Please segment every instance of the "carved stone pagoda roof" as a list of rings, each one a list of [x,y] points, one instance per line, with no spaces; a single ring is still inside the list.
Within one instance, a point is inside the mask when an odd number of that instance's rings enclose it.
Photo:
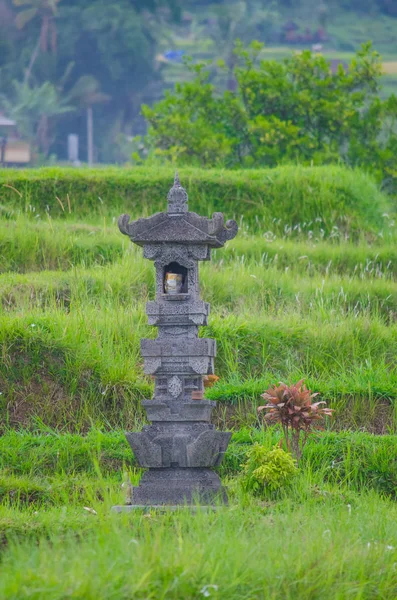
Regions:
[[[147,218],[142,218],[132,222],[127,214],[121,215],[118,222],[120,231],[130,237],[131,241],[139,245],[165,243],[192,244],[205,244],[211,247],[222,247],[226,241],[234,238],[238,229],[237,223],[233,220],[228,220],[225,224],[223,213],[213,213],[212,218],[200,216],[193,212],[188,212],[187,194],[179,181],[178,174],[176,174],[174,184],[168,195],[168,211],[156,214]]]

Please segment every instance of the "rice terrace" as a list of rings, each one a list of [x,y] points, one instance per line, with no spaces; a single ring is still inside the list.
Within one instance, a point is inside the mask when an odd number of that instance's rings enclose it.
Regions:
[[[379,600],[397,600],[397,7],[392,0],[229,0],[85,0],[0,0],[0,600]]]
[[[118,230],[115,219],[127,209],[133,219],[164,209],[174,174],[171,168],[102,169],[77,171],[58,168],[1,172],[2,196],[1,243],[1,411],[1,533],[3,544],[1,598],[57,597],[228,598],[278,597],[297,598],[394,597],[397,581],[396,462],[396,240],[391,203],[369,176],[344,167],[284,167],[243,172],[183,168],[179,174],[189,195],[189,209],[209,215],[221,210],[238,220],[239,234],[200,266],[201,295],[213,308],[203,336],[217,339],[216,384],[206,388],[205,398],[218,401],[212,420],[219,429],[234,433],[218,471],[229,497],[229,505],[201,513],[182,506],[173,512],[141,509],[129,514],[112,514],[111,506],[126,503],[129,482],[137,486],[141,474],[123,432],[140,430],[145,419],[141,401],[153,395],[153,378],[144,375],[139,340],[153,335],[144,311],[145,302],[155,296],[155,268]],[[266,425],[257,409],[267,388],[280,381],[292,384],[301,379],[333,409],[333,416],[308,438],[297,470],[280,482],[275,478],[259,493],[251,493],[242,467],[256,443],[268,453],[285,446],[279,425]]]

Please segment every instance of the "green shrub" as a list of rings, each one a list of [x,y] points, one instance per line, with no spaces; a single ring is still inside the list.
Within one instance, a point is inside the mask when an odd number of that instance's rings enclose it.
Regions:
[[[191,81],[176,85],[175,90],[151,108],[143,106],[143,113],[150,125],[148,141],[157,153],[183,164],[206,166],[249,167],[272,166],[298,161],[304,164],[322,164],[341,161],[351,165],[359,165],[373,172],[381,179],[394,177],[396,173],[395,155],[397,140],[393,127],[397,114],[397,101],[395,96],[381,102],[379,95],[382,70],[380,56],[367,44],[358,52],[346,70],[341,66],[333,73],[330,64],[323,56],[306,51],[296,53],[283,61],[261,59],[262,44],[254,42],[246,49],[238,42],[235,51],[236,57],[234,75],[237,84],[235,92],[227,91],[221,93],[209,79],[210,71],[204,64],[191,66],[196,78]]]
[[[257,443],[255,443],[247,453],[247,459],[243,467],[242,484],[245,489],[261,496],[265,496],[270,492],[275,492],[288,485],[297,472],[295,461],[291,455],[278,446],[269,451],[267,447]]]

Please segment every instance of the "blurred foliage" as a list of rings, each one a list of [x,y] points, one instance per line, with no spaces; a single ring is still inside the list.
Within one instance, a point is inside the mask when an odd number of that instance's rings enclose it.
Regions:
[[[161,77],[155,59],[157,45],[156,32],[162,26],[179,20],[181,3],[177,0],[118,0],[110,4],[105,0],[91,0],[82,4],[76,0],[0,0],[0,109],[17,119],[20,135],[32,143],[33,147],[45,156],[52,152],[65,158],[67,133],[80,133],[82,154],[85,155],[86,135],[85,108],[95,103],[95,121],[100,134],[96,134],[96,161],[111,161],[115,159],[112,145],[123,132],[127,136],[133,128],[142,100],[160,96],[162,87]],[[47,90],[50,97],[43,107],[37,101]]]
[[[372,50],[370,43],[364,45],[347,67],[340,65],[335,71],[323,56],[306,51],[294,54],[282,62],[259,59],[262,44],[254,41],[247,49],[238,41],[235,50],[237,61],[233,71],[237,90],[220,92],[209,79],[210,67],[204,64],[190,65],[195,78],[187,83],[176,85],[175,90],[151,108],[144,105],[143,112],[150,124],[148,143],[155,153],[187,165],[241,167],[274,166],[281,163],[298,161],[304,164],[324,164],[342,161],[347,164],[366,168],[385,181],[396,176],[397,171],[395,160],[397,141],[395,125],[397,116],[397,98],[393,96],[383,101],[379,98],[381,70],[380,55]]]
[[[32,144],[35,156],[44,160],[52,154],[63,160],[67,157],[67,134],[76,132],[80,138],[80,156],[84,160],[87,148],[86,109],[94,107],[95,162],[127,162],[136,148],[134,159],[145,156],[132,140],[136,134],[145,134],[146,125],[140,111],[141,103],[152,104],[162,98],[164,90],[189,76],[177,63],[176,59],[166,57],[167,51],[189,53],[198,61],[209,55],[223,61],[224,72],[220,82],[220,90],[234,91],[238,58],[233,50],[236,37],[245,41],[259,39],[271,45],[288,44],[288,26],[296,27],[296,37],[305,41],[302,47],[310,47],[321,28],[326,38],[334,42],[336,37],[328,32],[328,25],[335,15],[353,15],[352,19],[378,14],[378,22],[387,21],[386,49],[394,43],[392,32],[395,0],[329,0],[318,3],[313,0],[282,1],[268,0],[198,0],[116,0],[112,3],[102,0],[88,0],[82,3],[77,0],[0,0],[0,109],[17,120],[20,135]],[[269,127],[258,117],[246,135],[252,139],[259,134],[276,137],[268,153],[276,143],[285,148],[285,139],[295,135],[293,118],[290,125],[280,124],[276,119]],[[219,133],[217,139],[210,136],[209,161],[214,154],[211,144],[221,148],[221,155],[230,156],[230,138]],[[51,90],[51,111],[47,106],[33,111],[22,107],[34,104],[44,90]],[[343,38],[343,46],[356,47],[366,33],[353,39],[348,26],[337,39]],[[394,149],[387,146],[379,160],[383,163],[391,162]],[[238,109],[231,107],[231,119],[238,118]],[[306,34],[309,28],[312,36],[311,42]],[[378,43],[383,36],[373,34]],[[282,158],[291,159],[289,150]],[[176,158],[179,154],[176,148],[172,155]]]

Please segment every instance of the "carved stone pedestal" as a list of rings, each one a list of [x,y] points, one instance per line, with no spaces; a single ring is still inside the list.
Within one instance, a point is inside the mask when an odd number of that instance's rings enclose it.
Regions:
[[[195,469],[189,468],[170,468],[168,469],[151,469],[145,472],[138,487],[134,489],[133,494],[134,503],[141,505],[156,505],[167,504],[172,505],[200,503],[209,504],[220,500],[227,501],[225,493],[221,485],[219,476],[214,472],[207,468],[199,468]]]

